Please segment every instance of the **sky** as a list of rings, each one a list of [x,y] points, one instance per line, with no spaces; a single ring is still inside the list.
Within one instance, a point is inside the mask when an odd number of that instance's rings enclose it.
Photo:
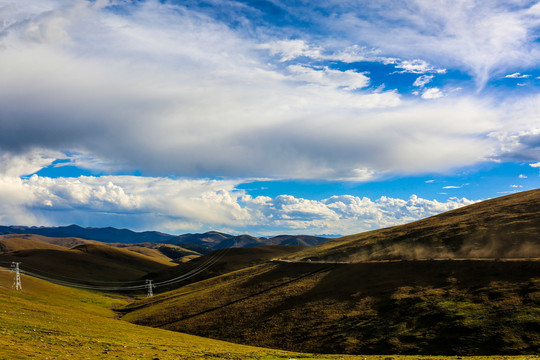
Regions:
[[[540,187],[540,1],[517,0],[383,0],[375,1],[353,0],[209,0],[205,1],[153,0],[0,0],[0,225],[56,226],[73,224],[95,227],[111,226],[136,230],[156,230],[174,234],[214,230],[263,236],[283,234],[345,235],[406,223],[491,198]]]

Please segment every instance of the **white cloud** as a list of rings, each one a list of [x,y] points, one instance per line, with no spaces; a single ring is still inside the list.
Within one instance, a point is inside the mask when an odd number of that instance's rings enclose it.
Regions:
[[[0,176],[16,177],[33,174],[43,168],[48,166],[58,159],[66,156],[58,151],[40,150],[33,149],[33,150],[18,154],[3,152],[5,153],[0,152]]]
[[[299,39],[293,40],[280,40],[263,44],[257,46],[256,48],[268,50],[273,55],[281,55],[280,61],[284,62],[302,57],[305,57],[313,59],[320,59],[324,58],[323,49],[319,47],[314,47],[304,41]]]
[[[432,179],[433,180],[426,180],[425,183],[432,183],[436,181]]]
[[[385,64],[393,64],[400,63],[401,59],[381,56],[380,51],[374,49],[370,49],[356,45],[348,46],[341,50],[334,51],[317,46],[300,39],[292,40],[279,40],[258,45],[257,48],[269,51],[270,54],[274,56],[279,55],[281,62],[289,61],[304,57],[313,60],[319,60],[340,61],[345,63],[362,62],[366,61],[371,62],[379,62]]]
[[[345,90],[354,90],[366,87],[369,85],[369,78],[363,73],[361,73],[351,70],[342,71],[330,69],[326,67],[319,69],[301,65],[290,65],[288,69],[294,80],[307,82],[312,84],[316,84],[336,88],[342,88]]]
[[[385,197],[374,200],[347,195],[334,196],[323,200],[312,200],[286,195],[279,195],[274,198],[260,196],[254,198],[237,188],[241,181],[232,180],[178,179],[132,176],[116,176],[65,178],[51,178],[34,175],[26,179],[9,176],[0,176],[0,222],[4,224],[37,225],[62,225],[77,223],[86,226],[116,226],[129,227],[137,230],[152,229],[173,232],[179,232],[214,229],[238,232],[266,233],[273,234],[277,232],[318,233],[339,233],[346,234],[404,223],[473,203],[465,199],[451,199],[444,203],[419,198],[413,195],[407,200]]]
[[[352,40],[360,38],[369,45],[396,56],[406,58],[416,57],[446,67],[458,67],[467,71],[475,77],[479,88],[482,88],[490,77],[497,73],[502,73],[507,69],[515,68],[515,64],[525,67],[538,65],[539,45],[534,35],[540,23],[537,3],[529,1],[518,2],[491,0],[478,0],[457,2],[452,0],[435,1],[423,0],[409,0],[397,2],[388,0],[374,2],[365,1],[361,4],[348,2],[344,4],[336,11],[334,2],[325,3],[326,10],[339,14],[334,16],[332,23]]]
[[[520,104],[529,103],[525,111],[485,98],[450,93],[437,88],[423,89],[422,96],[427,99],[442,98],[431,103],[407,99],[394,90],[383,91],[366,88],[370,80],[365,73],[304,66],[289,61],[302,57],[348,61],[370,59],[400,66],[408,71],[438,73],[441,65],[430,65],[427,60],[405,60],[384,54],[395,54],[407,59],[421,59],[425,53],[413,49],[413,54],[377,46],[376,34],[367,30],[366,38],[371,47],[355,46],[345,39],[312,46],[308,40],[284,40],[271,32],[258,36],[233,29],[193,8],[153,1],[123,4],[123,11],[111,11],[100,4],[83,1],[53,0],[38,2],[20,0],[3,9],[3,21],[0,40],[0,118],[2,122],[0,145],[9,158],[40,148],[56,154],[49,159],[69,158],[73,165],[113,172],[130,172],[137,170],[149,175],[315,178],[340,179],[370,179],[384,173],[404,174],[445,171],[498,157],[501,153],[515,149],[511,135],[501,138],[490,136],[504,130],[515,135],[537,122],[536,96],[525,97]],[[426,8],[427,20],[439,13],[427,3],[420,3],[419,8]],[[288,63],[284,66],[268,56],[268,50]],[[400,43],[404,37],[397,36],[393,42],[405,47],[416,41]],[[349,25],[363,26],[354,15]],[[384,38],[394,37],[394,28]],[[31,173],[32,168],[15,171]],[[520,110],[520,117],[510,115]],[[330,2],[331,6],[348,6]],[[443,45],[451,40],[443,37]],[[365,11],[374,11],[371,4]],[[397,16],[412,14],[397,12]]]
[[[536,163],[533,163],[529,164],[530,166],[536,168],[540,167],[540,162]]]
[[[437,99],[443,97],[444,95],[443,90],[442,92],[440,88],[434,87],[435,88],[431,88],[425,89],[422,93],[421,98],[430,100],[435,99]]]
[[[396,64],[396,68],[403,69],[402,72],[415,73],[413,74],[435,73],[442,74],[446,73],[446,69],[440,69],[436,68],[427,62],[423,60],[419,59],[413,60],[406,60],[400,61]]]
[[[422,88],[427,84],[431,82],[434,76],[432,75],[421,75],[414,81],[413,86],[420,87]]]
[[[458,189],[462,187],[463,186],[444,186],[443,189]]]
[[[522,179],[528,178],[526,175],[522,174],[521,175],[520,173],[519,178]]]
[[[518,72],[515,73],[506,75],[505,78],[515,78],[519,79],[528,78],[532,75],[528,74],[522,74]]]

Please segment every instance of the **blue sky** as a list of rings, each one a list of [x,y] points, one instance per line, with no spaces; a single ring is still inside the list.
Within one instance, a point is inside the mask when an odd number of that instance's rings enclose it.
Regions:
[[[110,226],[178,233],[214,230],[261,235],[286,233],[349,234],[408,222],[482,200],[540,187],[540,163],[540,1],[389,1],[248,1],[0,0],[0,224]]]

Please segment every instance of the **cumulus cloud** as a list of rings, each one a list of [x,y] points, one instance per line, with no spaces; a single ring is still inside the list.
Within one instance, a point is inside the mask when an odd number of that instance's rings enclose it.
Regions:
[[[241,181],[201,179],[178,179],[132,176],[115,176],[64,178],[51,178],[34,175],[23,179],[11,176],[0,176],[0,222],[6,224],[47,225],[62,225],[76,223],[87,226],[127,226],[138,230],[151,229],[173,232],[193,231],[213,229],[243,232],[247,229],[251,232],[260,234],[281,232],[312,233],[339,233],[346,234],[404,223],[473,203],[466,199],[450,199],[446,202],[418,198],[415,194],[406,200],[384,197],[375,200],[348,195],[333,196],[322,200],[313,200],[286,195],[279,195],[273,198],[261,196],[253,197],[237,187]]]
[[[337,233],[346,234],[404,223],[473,203],[469,200],[452,198],[445,202],[418,198],[415,194],[406,200],[382,196],[375,200],[348,195],[333,196],[322,200],[314,200],[286,195],[253,197],[237,186],[249,180],[227,180],[150,177],[138,176],[89,176],[52,178],[35,175],[20,178],[16,171],[21,165],[15,161],[0,177],[0,223],[26,225],[64,225],[75,223],[85,226],[114,226],[129,227],[137,230],[154,229],[171,232],[202,231],[213,229],[236,232],[248,231],[259,234],[292,233]],[[21,163],[33,164],[42,154],[37,153],[21,159]]]

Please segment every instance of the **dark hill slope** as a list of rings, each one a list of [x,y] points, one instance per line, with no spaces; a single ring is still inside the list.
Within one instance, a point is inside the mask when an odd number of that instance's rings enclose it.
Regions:
[[[269,238],[257,238],[247,234],[235,236],[214,231],[210,231],[202,234],[186,234],[178,236],[167,242],[184,246],[191,244],[204,247],[210,249],[219,249],[231,247],[250,247],[266,245],[284,245],[313,246],[318,245],[330,240],[329,238],[307,235],[281,235]]]
[[[277,262],[248,268],[186,286],[176,290],[134,303],[126,308],[125,320],[141,324],[235,342],[260,346],[321,353],[376,354],[431,354],[463,355],[504,354],[537,354],[540,350],[540,262],[524,261],[435,260],[431,261],[406,261],[348,264],[296,263]]]
[[[310,248],[299,254],[298,258],[329,261],[357,261],[391,259],[469,258],[540,258],[540,189],[518,193],[485,201],[404,225],[347,236],[327,242],[314,248]]]
[[[271,243],[283,245],[311,246],[319,245],[326,242],[330,240],[330,238],[324,237],[315,236],[307,235],[278,235],[267,240]]]
[[[268,245],[254,247],[221,249],[171,268],[167,268],[155,273],[148,274],[147,278],[154,280],[157,283],[184,275],[194,274],[193,276],[189,276],[181,282],[172,284],[167,288],[160,287],[157,289],[160,293],[167,289],[176,289],[181,285],[185,285],[238,270],[265,263],[273,259],[288,256],[305,248],[300,246]]]

